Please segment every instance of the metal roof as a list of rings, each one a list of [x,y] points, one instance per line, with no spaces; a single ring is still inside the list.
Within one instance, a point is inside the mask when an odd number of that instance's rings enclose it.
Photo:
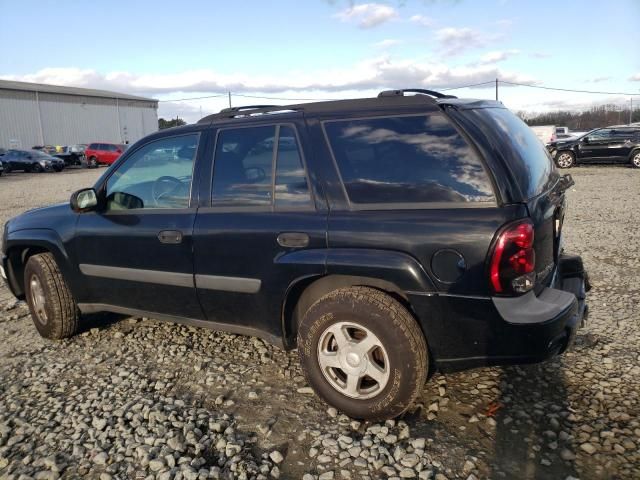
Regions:
[[[79,96],[96,97],[127,100],[134,100],[158,103],[158,99],[137,96],[102,90],[52,85],[4,80],[0,79],[0,90],[5,89],[10,90],[35,92],[44,93],[50,93]]]

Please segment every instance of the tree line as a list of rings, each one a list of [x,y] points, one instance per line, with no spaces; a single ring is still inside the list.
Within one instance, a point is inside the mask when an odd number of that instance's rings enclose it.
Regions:
[[[516,113],[530,126],[547,125],[566,126],[571,130],[580,130],[584,131],[614,125],[620,125],[629,123],[630,107],[622,108],[618,105],[609,104],[591,107],[589,110],[581,111],[556,111],[541,113],[534,113],[522,111]],[[640,109],[633,108],[632,122],[640,122]],[[640,97],[637,102],[640,104]]]

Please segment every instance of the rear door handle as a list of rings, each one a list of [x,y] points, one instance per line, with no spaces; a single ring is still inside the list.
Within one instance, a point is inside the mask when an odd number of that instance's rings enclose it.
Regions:
[[[279,234],[277,238],[278,244],[283,247],[293,248],[298,247],[296,248],[304,247],[308,246],[310,239],[308,234],[299,232],[285,232]]]
[[[173,230],[165,230],[158,233],[158,239],[161,243],[166,244],[179,244],[182,242],[183,236],[181,231]]]

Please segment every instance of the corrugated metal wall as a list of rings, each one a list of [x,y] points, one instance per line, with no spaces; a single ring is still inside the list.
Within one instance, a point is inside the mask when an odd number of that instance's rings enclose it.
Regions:
[[[38,113],[38,103],[35,92],[26,92],[0,89],[0,147],[29,148],[37,144],[65,145],[100,141],[118,143],[133,143],[144,136],[157,130],[157,111],[155,102],[126,100],[45,93],[38,93],[40,119]]]

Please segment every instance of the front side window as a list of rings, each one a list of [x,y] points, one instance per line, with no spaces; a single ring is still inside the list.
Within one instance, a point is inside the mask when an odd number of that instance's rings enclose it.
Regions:
[[[146,145],[136,151],[121,164],[108,180],[106,193],[107,199],[107,210],[154,209],[165,208],[188,208],[194,163],[198,146],[199,134],[191,134],[160,139]]]
[[[471,147],[442,114],[433,115],[375,118],[329,122],[323,124],[350,202],[358,204],[456,203],[461,204],[471,202],[495,202],[492,186],[481,162]]]
[[[610,139],[612,135],[612,130],[610,129],[600,129],[588,135],[588,140],[591,142],[604,141]]]
[[[216,206],[274,206],[280,208],[310,205],[311,199],[297,139],[294,129],[288,126],[269,125],[245,128],[234,128],[221,130],[217,137],[214,162],[212,193],[212,203]]]

